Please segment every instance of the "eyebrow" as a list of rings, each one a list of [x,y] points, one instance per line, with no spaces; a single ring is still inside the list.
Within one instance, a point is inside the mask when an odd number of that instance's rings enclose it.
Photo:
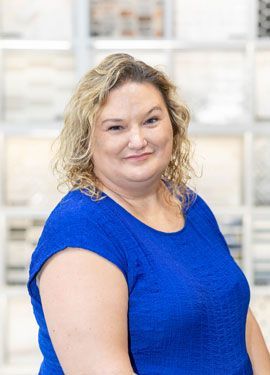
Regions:
[[[101,124],[103,124],[107,122],[121,122],[124,120],[120,118],[109,118],[111,119],[107,119],[103,120]],[[145,112],[145,116],[149,115],[151,113],[156,110],[158,110],[162,112],[162,108],[159,106],[155,106],[151,109],[146,113]]]

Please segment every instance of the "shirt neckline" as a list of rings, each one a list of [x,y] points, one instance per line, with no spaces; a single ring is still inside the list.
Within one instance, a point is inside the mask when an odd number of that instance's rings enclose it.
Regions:
[[[152,227],[142,221],[132,214],[112,198],[108,195],[106,193],[102,192],[102,196],[115,208],[122,213],[123,216],[132,221],[136,224],[142,228],[151,232],[154,233],[164,236],[173,236],[182,235],[188,230],[189,224],[189,212],[191,207],[190,207],[186,210],[187,211],[183,210],[184,223],[183,227],[176,231],[168,232],[162,231]]]

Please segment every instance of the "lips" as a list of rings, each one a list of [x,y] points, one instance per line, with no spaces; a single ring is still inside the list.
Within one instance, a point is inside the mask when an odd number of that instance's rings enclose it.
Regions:
[[[151,154],[152,153],[142,153],[144,154],[134,155],[132,155],[125,158],[127,159],[141,159]]]

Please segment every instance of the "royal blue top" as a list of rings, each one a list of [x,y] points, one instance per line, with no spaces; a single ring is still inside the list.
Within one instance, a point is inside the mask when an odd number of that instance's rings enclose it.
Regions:
[[[36,280],[36,275],[46,260],[54,254],[67,247],[76,247],[95,252],[115,264],[122,272],[127,282],[129,294],[128,315],[129,353],[134,372],[140,375],[252,375],[253,371],[246,347],[245,336],[246,317],[250,299],[250,289],[245,276],[230,254],[228,247],[211,210],[201,197],[193,192],[193,198],[189,206],[184,207],[185,226],[180,231],[167,233],[151,228],[133,216],[108,196],[97,202],[79,190],[68,192],[54,209],[47,220],[37,246],[32,255],[27,286],[30,295],[35,317],[39,327],[39,345],[44,358],[38,374],[54,375],[63,374],[62,370],[48,333]]]

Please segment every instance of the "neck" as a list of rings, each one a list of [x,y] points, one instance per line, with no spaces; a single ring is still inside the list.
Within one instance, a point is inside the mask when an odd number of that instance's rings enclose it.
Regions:
[[[102,181],[99,187],[102,191],[113,199],[117,201],[121,204],[125,204],[135,210],[148,210],[152,207],[156,207],[159,203],[164,205],[164,200],[168,198],[170,194],[163,181],[160,179],[155,182],[152,182],[142,187],[142,183],[138,183],[138,187],[136,190],[136,186],[131,189],[124,188],[114,184],[109,181]]]

